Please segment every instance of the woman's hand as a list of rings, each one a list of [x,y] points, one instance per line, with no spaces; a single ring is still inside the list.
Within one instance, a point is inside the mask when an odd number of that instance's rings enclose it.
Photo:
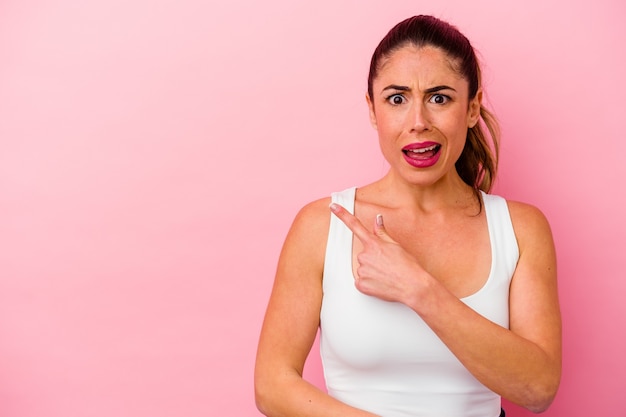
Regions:
[[[408,300],[415,299],[416,293],[420,287],[420,278],[425,277],[426,273],[416,260],[395,241],[389,236],[384,226],[382,215],[377,215],[372,233],[353,215],[340,205],[334,203],[330,205],[331,211],[350,229],[363,245],[363,249],[357,256],[358,265],[355,285],[358,290],[365,294],[389,301],[401,302],[406,304]]]
[[[510,286],[509,307],[509,328],[502,327],[482,316],[458,298],[421,267],[418,261],[387,234],[381,217],[377,217],[373,232],[368,231],[357,218],[338,205],[331,205],[332,212],[350,229],[363,245],[363,251],[357,255],[358,266],[355,286],[362,292],[389,301],[399,301],[413,309],[428,325],[472,374],[483,384],[506,399],[535,412],[544,411],[553,400],[559,385],[561,369],[561,328],[556,281],[556,262],[554,246],[548,223],[543,214],[531,206],[509,202],[509,208],[519,247],[520,255]]]

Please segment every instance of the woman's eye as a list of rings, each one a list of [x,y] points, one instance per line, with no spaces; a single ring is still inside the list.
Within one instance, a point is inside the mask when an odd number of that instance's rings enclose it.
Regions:
[[[387,98],[387,100],[392,104],[395,105],[399,105],[404,103],[405,102],[405,98],[401,95],[399,94],[395,94]]]
[[[448,102],[449,99],[450,98],[446,96],[441,94],[436,94],[432,96],[429,101],[432,103],[437,104],[444,104]]]

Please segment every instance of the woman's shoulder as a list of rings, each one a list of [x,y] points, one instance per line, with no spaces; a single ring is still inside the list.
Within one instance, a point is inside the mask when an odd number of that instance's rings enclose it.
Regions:
[[[318,246],[326,240],[330,223],[330,209],[331,197],[326,197],[312,201],[305,205],[299,210],[294,219],[289,232],[289,240],[305,246],[314,247]]]
[[[523,202],[511,200],[506,200],[514,230],[521,250],[523,246],[532,244],[538,240],[552,239],[551,229],[547,218],[543,212],[536,206]]]
[[[330,211],[329,207],[331,203],[331,197],[329,196],[312,201],[303,206],[298,212],[293,223],[304,223],[308,226],[324,223],[328,224],[330,217]]]
[[[537,223],[548,223],[547,219],[543,212],[537,207],[528,203],[506,199],[513,223],[517,222],[526,226],[530,226]]]
[[[297,214],[293,224],[303,224],[309,227],[323,227],[327,232],[330,221],[330,205],[333,200],[333,195],[336,203],[338,200],[340,204],[348,204],[350,200],[354,200],[355,193],[357,188],[355,187],[351,187],[340,192],[332,193],[326,197],[320,198],[310,202],[302,207]]]
[[[295,217],[285,239],[280,257],[277,278],[284,276],[291,277],[298,277],[305,280],[310,277],[317,281],[322,275],[326,246],[330,222],[330,197],[325,197],[311,202],[302,207]]]

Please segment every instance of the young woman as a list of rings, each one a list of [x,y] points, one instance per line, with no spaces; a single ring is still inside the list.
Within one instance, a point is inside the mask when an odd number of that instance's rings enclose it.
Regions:
[[[378,133],[381,151],[391,167],[385,176],[372,184],[346,190],[305,206],[297,216],[283,247],[260,339],[255,374],[257,407],[268,416],[496,417],[501,415],[501,396],[536,413],[547,409],[556,394],[561,374],[561,327],[557,293],[555,252],[549,226],[539,209],[488,194],[497,166],[498,129],[494,119],[481,104],[482,94],[479,66],[472,45],[456,28],[431,16],[415,16],[396,25],[379,44],[371,60],[367,98],[371,123]],[[321,330],[321,351],[328,393],[322,392],[302,379],[302,370],[319,326]]]

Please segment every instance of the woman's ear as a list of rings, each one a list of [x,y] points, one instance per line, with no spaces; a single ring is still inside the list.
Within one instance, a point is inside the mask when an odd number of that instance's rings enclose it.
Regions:
[[[370,97],[368,92],[367,94],[366,92],[365,98],[368,105],[370,122],[372,126],[376,131],[377,129],[377,124],[374,106],[373,102]]]
[[[469,104],[468,113],[468,127],[473,128],[477,124],[480,117],[480,113],[482,104],[482,89],[479,89],[476,94],[474,98],[470,100]]]

